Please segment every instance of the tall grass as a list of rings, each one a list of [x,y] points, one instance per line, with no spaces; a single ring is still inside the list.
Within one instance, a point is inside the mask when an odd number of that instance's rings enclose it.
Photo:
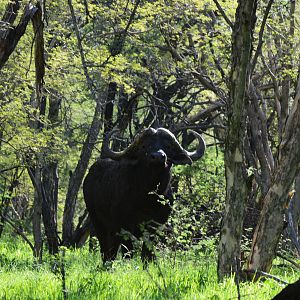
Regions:
[[[99,253],[90,253],[87,248],[70,251],[65,249],[65,255],[52,258],[46,255],[40,264],[34,262],[31,252],[28,246],[15,238],[7,238],[0,241],[0,299],[65,299],[120,299],[233,299],[237,299],[237,288],[232,277],[222,283],[218,283],[216,273],[216,254],[214,248],[208,243],[201,248],[197,247],[189,251],[176,253],[167,251],[160,252],[157,264],[150,264],[147,270],[143,270],[142,264],[139,258],[128,260],[117,259],[111,267],[106,269],[101,266]],[[270,279],[262,283],[241,283],[240,286],[242,299],[270,299],[281,290],[282,286]],[[287,266],[279,268],[274,268],[273,272],[284,280],[292,282],[299,278],[300,273]],[[62,265],[65,271],[65,293],[63,292]]]

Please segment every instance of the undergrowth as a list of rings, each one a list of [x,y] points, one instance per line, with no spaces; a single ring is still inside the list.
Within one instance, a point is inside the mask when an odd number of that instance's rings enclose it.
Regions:
[[[212,242],[203,242],[190,250],[175,253],[165,250],[159,254],[158,263],[149,265],[148,269],[144,270],[139,257],[129,260],[117,259],[108,269],[101,266],[99,253],[90,253],[87,248],[72,250],[63,249],[59,255],[55,258],[45,255],[40,263],[35,262],[29,247],[17,238],[5,237],[0,244],[0,299],[114,299],[206,299],[238,299],[237,288],[233,278],[228,279],[222,283],[218,283],[216,272],[216,253]],[[240,289],[241,299],[270,299],[284,287],[271,279],[269,279],[261,283],[240,283]],[[273,268],[272,273],[286,281],[293,282],[299,278],[300,272],[295,270],[289,265],[282,266]]]

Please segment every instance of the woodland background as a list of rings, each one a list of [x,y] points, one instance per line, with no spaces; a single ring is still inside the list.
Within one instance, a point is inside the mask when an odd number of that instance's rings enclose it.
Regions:
[[[43,249],[55,255],[61,247],[80,247],[86,242],[88,218],[83,201],[81,185],[89,166],[100,156],[103,135],[115,127],[120,129],[119,137],[113,143],[113,149],[120,150],[127,146],[138,132],[150,126],[168,128],[180,139],[184,147],[194,147],[188,128],[200,132],[208,144],[205,158],[191,167],[176,167],[172,184],[177,198],[173,214],[163,234],[168,238],[160,245],[169,249],[188,249],[202,240],[214,238],[217,245],[218,261],[217,271],[220,279],[236,270],[257,270],[269,272],[275,257],[283,250],[293,257],[299,256],[298,229],[300,210],[300,154],[299,4],[297,0],[259,1],[253,0],[225,1],[122,1],[73,0],[63,1],[12,1],[0,0],[0,239],[6,230],[15,232],[26,241],[36,259],[42,260]],[[292,240],[281,245],[282,238]]]

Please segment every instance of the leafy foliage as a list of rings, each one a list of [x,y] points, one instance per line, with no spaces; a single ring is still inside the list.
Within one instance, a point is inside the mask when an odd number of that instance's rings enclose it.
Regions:
[[[224,201],[224,195],[225,183],[223,174],[224,170],[222,154],[217,154],[215,148],[209,148],[204,159],[189,167],[178,166],[175,170],[175,178],[179,178],[178,187],[178,192],[175,196],[176,200],[173,206],[173,214],[170,223],[172,230],[172,234],[170,238],[171,246],[173,242],[174,237],[178,247],[189,247],[194,244],[199,242],[199,240],[208,238],[216,235],[220,224]]]

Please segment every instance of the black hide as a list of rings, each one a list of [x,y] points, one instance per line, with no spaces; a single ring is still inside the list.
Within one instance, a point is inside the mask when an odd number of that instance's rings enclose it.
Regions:
[[[142,227],[148,224],[148,229],[153,234],[158,226],[165,223],[170,215],[171,209],[170,204],[163,204],[161,200],[167,198],[171,201],[170,181],[172,163],[181,164],[191,164],[191,159],[188,152],[183,149],[173,135],[165,129],[158,130],[148,129],[127,149],[129,149],[122,157],[101,159],[92,165],[84,181],[83,189],[86,205],[98,239],[99,240],[104,262],[115,258],[120,244],[124,245],[124,249],[133,250],[131,239],[125,238],[120,232],[125,230],[139,239],[143,233]],[[148,243],[144,243],[142,251],[142,260],[152,259],[154,255]]]
[[[287,285],[280,293],[275,296],[272,300],[300,300],[300,280],[299,280],[294,283]]]

